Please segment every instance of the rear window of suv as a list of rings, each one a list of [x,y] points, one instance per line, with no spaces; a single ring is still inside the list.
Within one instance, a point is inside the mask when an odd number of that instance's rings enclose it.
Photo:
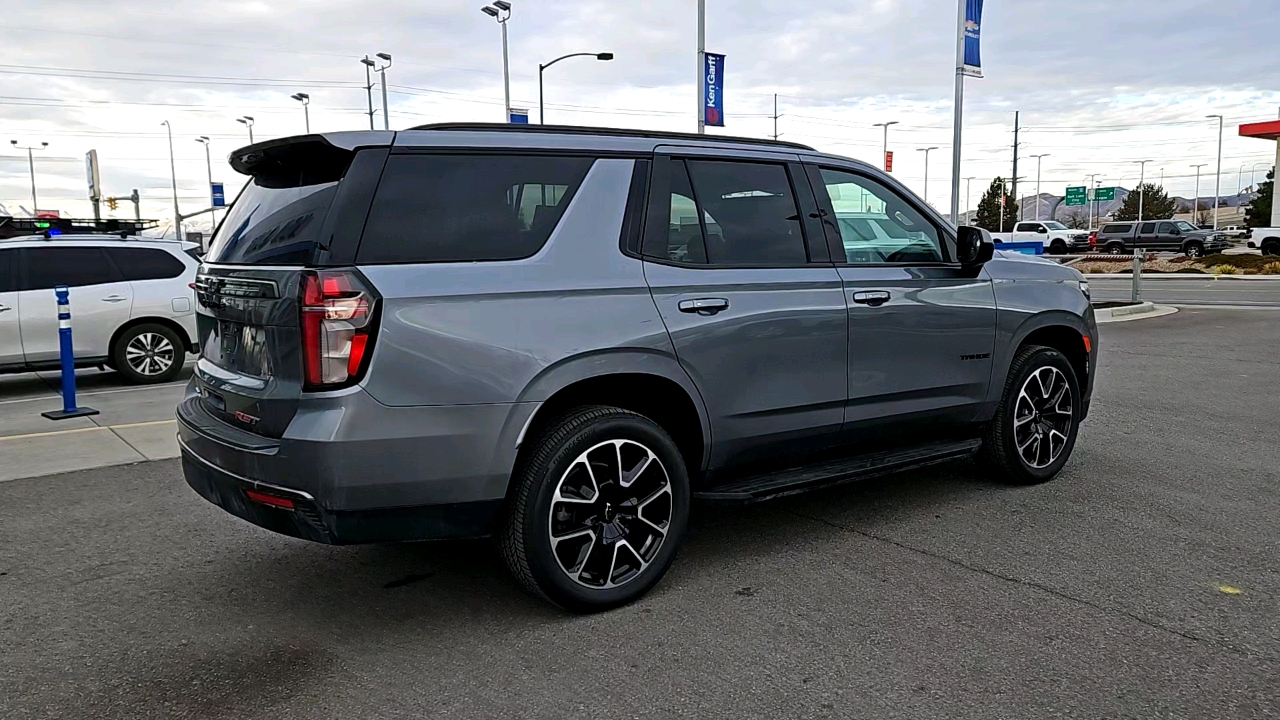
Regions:
[[[595,159],[589,157],[508,155],[421,154],[390,156],[378,188],[356,258],[358,263],[381,264],[510,260],[530,257],[544,246]]]
[[[1109,224],[1102,227],[1101,232],[1111,234],[1122,234],[1130,232],[1133,226],[1129,224]]]
[[[218,228],[205,259],[209,262],[235,264],[303,264],[311,261],[323,221],[336,193],[338,182],[334,181],[288,187],[275,187],[271,179],[255,177],[248,184]]]

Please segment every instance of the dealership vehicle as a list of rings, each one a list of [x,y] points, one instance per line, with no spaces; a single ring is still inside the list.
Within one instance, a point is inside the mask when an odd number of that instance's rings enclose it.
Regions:
[[[1248,237],[1250,233],[1250,229],[1245,226],[1230,225],[1221,228],[1220,231],[1230,239],[1243,239]]]
[[[59,364],[59,324],[54,287],[68,285],[72,312],[74,357],[76,367],[111,367],[130,383],[152,383],[172,380],[181,370],[194,339],[196,325],[192,285],[198,265],[194,244],[114,235],[41,235],[0,240],[0,373],[58,368]]]
[[[1258,227],[1252,229],[1247,245],[1250,248],[1260,249],[1262,255],[1280,255],[1280,228],[1274,227]]]
[[[1088,252],[1091,248],[1090,235],[1087,231],[1073,230],[1056,221],[1017,222],[1012,233],[991,233],[997,245],[1012,242],[1043,242],[1044,251],[1050,254],[1058,254]]]
[[[497,535],[508,566],[527,590],[575,612],[607,609],[638,598],[660,580],[680,549],[692,500],[746,502],[977,454],[993,478],[1017,485],[1054,478],[1070,455],[1092,391],[1098,336],[1083,275],[1045,259],[994,252],[989,235],[979,228],[953,227],[895,180],[869,165],[787,142],[574,127],[450,124],[411,129],[310,135],[257,143],[232,153],[231,166],[251,178],[214,238],[196,283],[200,360],[177,414],[184,473],[193,490],[236,516],[278,532],[331,544]]]
[[[1145,220],[1141,222],[1116,222],[1104,224],[1096,234],[1095,244],[1109,254],[1125,254],[1139,248],[1150,251],[1179,252],[1190,257],[1200,257],[1227,249],[1230,245],[1225,234],[1215,231],[1200,230],[1187,221],[1167,219],[1163,220]]]

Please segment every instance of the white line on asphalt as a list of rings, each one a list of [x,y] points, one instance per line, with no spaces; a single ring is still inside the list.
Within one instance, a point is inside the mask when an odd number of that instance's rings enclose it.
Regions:
[[[23,439],[99,431],[113,431],[117,429],[131,428],[169,424],[176,424],[176,420],[159,420],[106,426],[100,426],[26,434],[6,436],[0,436],[0,442]]]
[[[1173,302],[1162,303],[1178,308],[1195,309],[1213,309],[1236,310],[1280,310],[1280,305],[1274,304],[1254,304],[1250,305],[1242,304],[1188,304]]]
[[[75,393],[77,397],[82,397],[129,392],[136,392],[161,388],[186,386],[187,382],[159,384],[135,387],[96,391],[80,392]],[[0,400],[0,405],[37,401],[42,401],[60,397],[60,393],[56,392],[50,395],[8,400]]]

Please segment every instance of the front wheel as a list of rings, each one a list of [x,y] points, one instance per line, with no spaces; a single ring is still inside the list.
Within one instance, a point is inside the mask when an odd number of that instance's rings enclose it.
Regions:
[[[112,349],[111,366],[119,372],[127,382],[134,384],[147,384],[171,381],[181,372],[185,359],[185,345],[174,330],[163,325],[152,323],[146,323],[132,327],[120,335]]]
[[[1184,249],[1184,254],[1188,257],[1195,258],[1204,257],[1204,249],[1203,245],[1197,242],[1188,242]]]
[[[1273,256],[1280,255],[1280,241],[1276,241],[1275,240],[1264,242],[1261,246],[1261,254],[1265,256]]]
[[[979,458],[1000,482],[1021,485],[1038,484],[1052,479],[1064,466],[1074,447],[1080,422],[1081,398],[1077,377],[1067,358],[1057,350],[1042,346],[1028,346],[1020,349],[1011,366],[999,407],[987,430]]]
[[[642,596],[661,580],[678,553],[687,524],[690,501],[689,481],[683,458],[668,434],[648,418],[620,408],[597,406],[578,409],[559,418],[535,440],[530,454],[517,471],[501,542],[505,562],[525,590],[573,612],[596,612],[624,605]]]
[[[1054,241],[1049,248],[1049,254],[1056,255],[1066,254],[1067,249],[1065,243],[1061,241]]]

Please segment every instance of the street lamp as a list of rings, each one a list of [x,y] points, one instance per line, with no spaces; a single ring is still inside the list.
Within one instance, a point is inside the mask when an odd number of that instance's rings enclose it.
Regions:
[[[365,66],[366,78],[366,89],[368,105],[368,113],[370,126],[370,130],[374,130],[374,111],[372,103],[372,89],[373,85],[371,77],[371,71],[375,66],[375,62],[366,55],[360,62]]]
[[[212,183],[211,166],[210,145],[211,141],[208,136],[200,136],[195,140],[204,146],[206,153],[207,176],[210,195],[211,205],[212,207]],[[211,235],[213,230],[216,226],[216,212],[211,212]]]
[[[1193,201],[1192,215],[1191,224],[1198,226],[1199,224],[1198,220],[1199,190],[1200,168],[1204,167],[1207,163],[1191,165],[1196,171],[1195,182],[1195,197]]]
[[[1092,232],[1096,205],[1097,183],[1096,178],[1100,173],[1094,173],[1087,176],[1089,179],[1089,186],[1092,186],[1093,192],[1091,197],[1089,193],[1089,187],[1086,188],[1086,197],[1088,204],[1087,215],[1088,213],[1088,230]]]
[[[309,94],[300,92],[292,95],[291,98],[302,103],[304,110],[305,130],[307,134],[310,134],[309,123],[309,110],[308,108],[310,100]]]
[[[882,127],[883,131],[882,166],[886,172],[890,171],[888,166],[887,143],[887,136],[888,130],[890,125],[898,124],[898,121],[890,121],[886,122],[873,124],[873,127]]]
[[[966,183],[966,199],[965,201],[966,215],[969,211],[971,201],[970,184],[972,179],[975,179],[975,177],[969,177],[965,178]],[[958,225],[958,217],[956,221]]]
[[[1242,190],[1242,183],[1243,171],[1247,164],[1242,164],[1238,170],[1237,179],[1237,197],[1241,194]]]
[[[1255,163],[1251,168],[1251,187],[1253,187],[1254,192],[1257,192],[1256,179],[1256,169],[1258,165],[1268,166],[1271,164],[1268,160],[1263,162]]]
[[[925,148],[917,148],[917,150],[925,153],[924,185],[923,199],[925,203],[928,204],[927,196],[928,188],[928,166],[929,152],[939,148],[936,146],[932,146]]]
[[[181,222],[181,216],[179,210],[177,189],[176,182],[176,167],[174,159],[174,155],[172,139],[172,130],[170,122],[167,120],[160,123],[167,128],[171,169],[171,176],[173,192],[174,216],[175,237],[177,241],[182,241]]]
[[[1033,155],[1029,156],[1037,159],[1037,191],[1036,198],[1037,202],[1035,216],[1035,220],[1039,222],[1040,216],[1040,198],[1041,188],[1040,184],[1041,178],[1041,158],[1051,155],[1048,153],[1042,153],[1044,154]]]
[[[42,141],[39,147],[29,146],[23,147],[18,145],[18,140],[11,140],[11,144],[18,149],[24,149],[28,151],[30,177],[32,198],[32,207],[31,211],[34,218],[37,214],[38,208],[34,170],[33,151],[47,149],[48,143]]]
[[[610,52],[593,53],[585,52],[564,55],[544,64],[539,64],[539,120],[540,124],[545,124],[545,114],[543,92],[543,73],[545,69],[564,59],[582,56],[592,56],[601,61],[610,61],[614,59],[614,54]]]
[[[1218,146],[1215,188],[1214,211],[1214,216],[1213,229],[1218,230],[1219,198],[1220,192],[1222,149],[1223,129],[1224,117],[1220,114],[1209,114],[1205,118],[1215,118],[1219,120]]]
[[[1139,192],[1139,199],[1138,222],[1141,222],[1143,218],[1143,205],[1145,197],[1144,189],[1145,169],[1145,164],[1152,161],[1148,159],[1134,162],[1140,165],[1140,176],[1138,188]]]
[[[240,118],[237,118],[237,122],[246,125],[249,134],[250,144],[254,144],[253,130],[254,122],[254,118],[250,116],[244,116]]]
[[[511,15],[511,4],[503,0],[495,0],[492,4],[481,8],[482,12],[492,17],[497,21],[501,28],[503,59],[504,96],[505,122],[511,122],[508,42],[507,35],[507,22]]]
[[[375,57],[383,61],[386,64],[374,67],[370,65],[380,76],[384,121],[384,130],[389,130],[388,98],[388,94],[385,71],[391,66],[392,62],[391,56],[386,53],[377,53]]]

